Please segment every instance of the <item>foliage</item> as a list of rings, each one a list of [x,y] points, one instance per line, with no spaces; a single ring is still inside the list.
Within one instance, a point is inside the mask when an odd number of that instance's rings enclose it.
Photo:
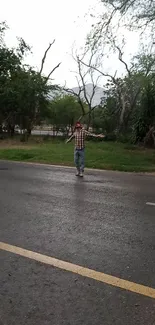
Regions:
[[[102,3],[111,5],[114,11],[114,13],[118,11],[122,15],[129,13],[132,18],[132,21],[136,22],[141,21],[143,21],[144,24],[148,24],[154,21],[155,19],[154,6],[155,8],[155,1],[153,0],[108,0],[101,0]]]
[[[155,74],[152,74],[146,78],[145,79],[145,84],[141,92],[141,97],[133,116],[133,122],[132,120],[133,126],[133,134],[132,134],[134,143],[135,142],[142,142],[144,139],[150,127],[155,125]]]
[[[75,122],[79,117],[81,113],[81,108],[77,98],[71,95],[67,95],[63,96],[57,96],[54,100],[50,102],[50,120],[49,118],[50,123],[54,126],[56,131],[58,132],[59,131],[63,133],[64,135],[68,135],[69,131],[71,131],[72,133],[75,123]]]
[[[117,108],[116,99],[114,96],[108,96],[105,101],[103,106],[100,106],[94,110],[92,120],[92,125],[93,129],[97,132],[101,132],[106,134],[110,134],[114,133],[117,129],[119,121],[119,117]]]
[[[91,52],[91,58],[87,64],[78,58],[79,70],[83,83],[78,95],[71,90],[67,90],[67,96],[63,93],[49,101],[49,93],[53,92],[58,87],[50,82],[50,76],[60,64],[53,68],[47,77],[42,74],[43,68],[47,53],[54,42],[49,45],[42,59],[41,68],[39,72],[29,66],[24,65],[24,57],[31,49],[22,38],[18,39],[18,44],[16,48],[9,48],[5,43],[5,33],[8,26],[4,23],[0,23],[0,133],[4,135],[4,128],[13,137],[17,125],[22,131],[25,140],[25,135],[29,136],[34,126],[39,125],[44,122],[53,126],[56,132],[61,132],[65,137],[74,130],[75,121],[81,118],[82,123],[93,128],[95,132],[103,133],[107,135],[107,139],[114,139],[115,137],[123,142],[142,143],[148,144],[154,147],[155,145],[155,56],[153,52],[148,53],[144,51],[134,56],[129,64],[124,61],[123,52],[121,48],[117,45],[115,38],[111,38],[110,43],[118,55],[118,59],[125,68],[125,74],[121,77],[104,72],[102,65],[98,69],[98,62],[101,63],[100,59],[104,61],[102,56],[97,59],[98,40],[100,45],[102,41],[101,34],[96,34],[95,52]],[[91,74],[94,96],[97,85],[97,80],[100,75],[108,81],[103,92],[104,96],[103,100],[99,106],[93,108],[92,103],[93,96],[89,101],[85,95],[83,100],[81,94],[86,91],[86,83],[84,79],[87,73]],[[95,83],[93,78],[95,74]]]
[[[7,28],[6,24],[2,23],[0,26],[0,131],[2,134],[2,129],[5,127],[10,135],[14,135],[15,126],[18,125],[21,130],[30,134],[34,125],[39,124],[41,120],[48,116],[49,112],[48,102],[47,98],[50,91],[56,88],[48,83],[47,77],[43,76],[32,68],[23,64],[24,57],[28,51],[30,53],[30,48],[22,38],[18,39],[18,46],[15,48],[8,48],[4,42],[5,32]]]

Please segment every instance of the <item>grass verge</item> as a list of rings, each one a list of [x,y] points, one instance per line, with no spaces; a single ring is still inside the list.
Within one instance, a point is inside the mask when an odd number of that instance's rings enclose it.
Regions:
[[[91,168],[125,171],[134,172],[155,172],[155,150],[150,150],[124,144],[108,142],[100,141],[102,142],[94,142],[88,141],[86,144],[86,167]],[[18,161],[33,162],[37,162],[51,164],[58,164],[63,165],[74,166],[73,157],[74,143],[66,144],[61,141],[56,140],[50,141],[46,143],[37,143],[32,140],[26,144],[22,144],[16,141],[10,142],[0,142],[0,159]]]

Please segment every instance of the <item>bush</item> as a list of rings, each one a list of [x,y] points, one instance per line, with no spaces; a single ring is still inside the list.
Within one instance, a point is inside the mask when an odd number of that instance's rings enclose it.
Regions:
[[[111,134],[107,134],[104,139],[106,141],[116,141],[117,139],[116,134],[112,133]]]
[[[47,134],[43,136],[43,141],[46,141],[44,142],[51,140],[52,136],[48,134]]]

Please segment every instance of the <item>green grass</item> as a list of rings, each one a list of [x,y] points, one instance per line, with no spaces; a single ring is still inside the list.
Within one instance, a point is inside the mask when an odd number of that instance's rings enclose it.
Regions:
[[[90,142],[90,141],[86,143],[86,167],[91,168],[136,172],[155,172],[155,151],[153,150],[144,149],[124,144],[108,142]],[[37,162],[51,164],[58,164],[63,165],[74,166],[73,157],[74,143],[66,144],[61,141],[56,141],[52,141],[45,143],[36,143],[32,141],[28,142],[28,144],[14,143],[8,143],[0,142],[0,159],[18,161],[33,162]]]

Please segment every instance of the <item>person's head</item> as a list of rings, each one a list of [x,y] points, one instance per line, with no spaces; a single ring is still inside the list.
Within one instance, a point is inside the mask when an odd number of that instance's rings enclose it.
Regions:
[[[75,125],[75,130],[79,131],[80,130],[82,129],[82,123],[81,125],[80,121],[77,121]]]

